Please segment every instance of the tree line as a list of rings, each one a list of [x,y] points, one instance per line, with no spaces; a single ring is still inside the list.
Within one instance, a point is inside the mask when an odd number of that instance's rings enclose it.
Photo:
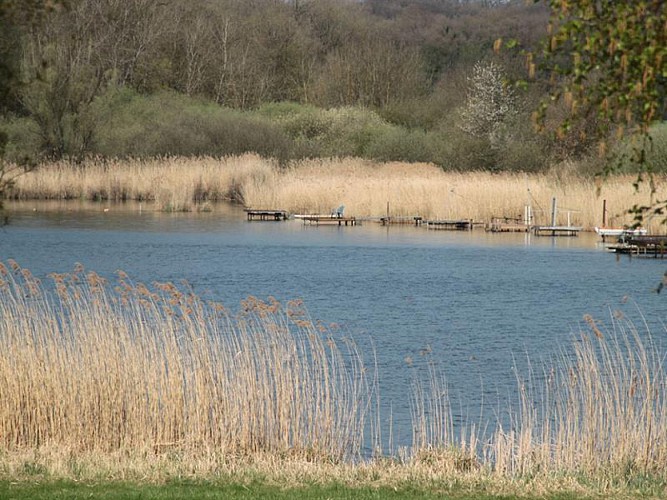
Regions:
[[[569,145],[534,133],[529,116],[551,85],[545,77],[518,88],[511,83],[526,76],[526,58],[519,50],[492,52],[497,40],[509,40],[526,50],[536,50],[545,34],[550,11],[546,5],[513,0],[503,2],[444,0],[194,0],[67,0],[59,3],[29,0],[23,9],[12,9],[10,0],[4,1],[0,43],[4,63],[0,70],[0,110],[9,155],[82,159],[88,155],[131,156],[170,154],[232,154],[248,150],[285,159],[307,156],[352,154],[386,160],[432,161],[448,168],[522,169],[535,170],[567,157],[587,157],[592,144],[580,137]]]

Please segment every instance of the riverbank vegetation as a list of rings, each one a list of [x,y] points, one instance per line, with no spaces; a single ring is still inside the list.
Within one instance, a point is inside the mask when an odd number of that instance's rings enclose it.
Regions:
[[[158,209],[170,211],[211,210],[215,201],[230,201],[257,208],[279,208],[294,213],[330,213],[331,209],[345,204],[347,214],[363,217],[395,216],[421,216],[425,218],[470,218],[487,223],[494,217],[522,217],[525,205],[531,205],[535,218],[533,223],[550,224],[551,199],[557,197],[560,223],[570,222],[591,229],[602,224],[603,199],[608,200],[607,224],[614,227],[632,223],[632,217],[625,213],[625,208],[637,204],[649,204],[652,196],[647,185],[637,191],[632,187],[633,175],[612,176],[603,181],[583,178],[577,173],[575,165],[563,165],[549,172],[535,173],[447,172],[431,164],[420,163],[376,162],[356,158],[303,160],[284,164],[249,154],[219,159],[210,157],[109,161],[103,159],[91,160],[78,165],[66,161],[44,164],[41,168],[18,178],[12,197],[19,200],[42,199],[66,199],[120,202],[129,200],[144,201]],[[667,196],[667,185],[656,178],[656,196]],[[651,222],[657,228],[660,220],[656,220]]]
[[[295,211],[323,211],[344,202],[357,216],[385,215],[387,201],[396,215],[451,216],[480,219],[521,213],[528,197],[524,188],[495,203],[493,173],[504,172],[517,187],[528,183],[513,181],[523,174],[572,179],[572,188],[581,183],[586,193],[561,191],[538,196],[538,212],[556,195],[578,223],[590,228],[601,223],[600,207],[591,207],[591,177],[603,171],[634,175],[625,159],[634,155],[633,146],[613,134],[602,151],[595,133],[596,117],[578,119],[566,135],[555,133],[572,110],[567,100],[557,100],[540,122],[544,133],[536,133],[532,116],[540,101],[559,88],[551,73],[526,59],[526,52],[538,54],[549,22],[549,6],[532,2],[388,1],[246,1],[230,0],[182,2],[149,0],[110,1],[82,0],[45,3],[35,0],[26,11],[0,5],[0,196],[154,200],[164,211],[202,208],[201,202],[223,199]],[[406,187],[352,182],[340,187],[338,172],[366,175],[356,164],[379,168],[386,162],[429,163],[451,174],[453,180],[433,189],[423,179],[406,177]],[[666,126],[654,124],[647,161],[659,185],[665,174]],[[49,171],[70,161],[75,178],[63,172],[60,182],[29,180],[11,194],[15,179],[38,166]],[[249,182],[239,155],[258,155],[270,168],[263,181]],[[661,196],[629,196],[610,193],[608,200],[619,214],[635,205],[650,205]],[[174,186],[141,187],[149,179],[157,180],[154,165],[162,160]],[[240,171],[205,180],[214,158]],[[96,178],[102,164],[110,178],[83,187],[77,177]],[[490,188],[471,195],[460,185],[480,183]],[[295,173],[313,171],[320,181]],[[180,163],[178,180],[171,166]],[[326,179],[337,187],[323,187]]]
[[[301,302],[278,303],[249,297],[236,312],[194,294],[187,284],[135,283],[121,271],[113,284],[80,266],[71,273],[53,274],[44,284],[13,260],[0,267],[0,476],[10,479],[155,482],[191,480],[243,484],[257,483],[293,488],[339,484],[347,488],[414,488],[418,491],[537,495],[562,491],[610,495],[641,491],[645,495],[664,495],[667,465],[667,408],[664,360],[658,345],[616,313],[607,329],[595,318],[585,318],[586,329],[553,363],[519,376],[515,407],[508,409],[511,423],[487,429],[462,421],[455,430],[441,369],[434,365],[415,381],[412,395],[413,445],[407,449],[385,449],[379,412],[381,393],[374,358],[338,327],[312,320]]]
[[[35,162],[69,159],[78,162],[90,157],[228,156],[251,152],[281,161],[318,157],[357,157],[380,161],[431,162],[445,169],[536,172],[548,170],[564,161],[577,162],[577,170],[586,173],[601,171],[610,158],[600,157],[592,122],[580,124],[570,140],[534,132],[531,117],[541,99],[557,86],[546,70],[528,81],[525,51],[538,52],[546,33],[550,9],[543,3],[410,0],[350,2],[344,0],[283,2],[263,0],[250,4],[237,0],[179,2],[150,0],[110,1],[77,0],[49,3],[49,11],[41,15],[29,15],[2,7],[0,131],[6,161]],[[561,123],[569,109],[561,102],[543,123],[548,131]],[[497,50],[499,39],[522,50]]]

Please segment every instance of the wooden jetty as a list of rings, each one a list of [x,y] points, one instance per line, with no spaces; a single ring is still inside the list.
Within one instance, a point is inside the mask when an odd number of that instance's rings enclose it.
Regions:
[[[339,217],[335,215],[305,215],[300,217],[304,222],[304,224],[308,223],[309,224],[319,225],[322,224],[343,226],[354,226],[358,223],[355,217]]]
[[[524,205],[524,211],[523,216],[513,216],[492,217],[490,223],[486,227],[486,231],[497,232],[529,232],[532,227],[531,222],[533,219],[533,214],[531,204]]]
[[[568,226],[534,226],[534,234],[537,236],[550,236],[554,237],[559,236],[578,236],[578,234],[582,229],[582,227]]]
[[[534,234],[537,236],[550,236],[554,237],[559,236],[578,236],[578,234],[582,229],[582,227],[572,226],[570,223],[570,211],[568,211],[567,221],[567,225],[563,226],[557,225],[556,220],[557,212],[556,197],[552,198],[551,223],[552,224],[544,226],[534,226]]]
[[[486,227],[487,231],[494,232],[529,232],[531,228],[530,224],[527,224],[522,218],[502,217],[495,217],[491,219],[491,223]]]
[[[462,219],[460,220],[428,220],[423,222],[427,229],[448,230],[456,230],[460,231],[465,230],[473,230],[474,223],[472,219]]]
[[[404,217],[396,216],[386,216],[379,219],[379,220],[382,225],[390,225],[397,224],[401,225],[414,224],[415,226],[419,226],[423,223],[423,218],[419,216],[408,216]]]
[[[283,210],[267,209],[249,209],[244,209],[245,213],[246,211],[248,221],[258,220],[263,221],[280,221],[288,219],[288,215],[287,211]]]
[[[664,258],[667,253],[667,236],[659,235],[638,235],[629,237],[623,242],[608,248],[617,253],[629,254],[631,255],[651,257],[658,258],[656,257]]]

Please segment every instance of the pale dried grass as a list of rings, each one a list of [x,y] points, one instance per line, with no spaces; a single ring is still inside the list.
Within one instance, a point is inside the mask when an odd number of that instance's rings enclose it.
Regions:
[[[569,491],[588,491],[578,479],[591,477],[594,490],[614,493],[635,477],[664,479],[667,463],[667,375],[660,345],[642,335],[618,312],[609,331],[591,317],[584,318],[590,327],[556,363],[541,374],[541,383],[519,380],[520,407],[512,410],[512,424],[485,437],[464,422],[459,436],[454,435],[446,383],[432,364],[428,385],[415,385],[413,397],[413,448],[397,451],[394,456],[360,460],[362,446],[371,443],[378,402],[377,373],[369,369],[353,341],[321,323],[314,323],[298,300],[283,306],[272,300],[247,299],[238,315],[231,315],[222,305],[204,301],[187,287],[169,283],[135,284],[121,271],[116,287],[80,266],[71,273],[52,275],[52,288],[44,287],[30,272],[11,260],[8,267],[0,263],[0,476],[16,479],[39,477],[82,479],[164,481],[173,478],[229,478],[242,482],[257,479],[289,487],[336,482],[354,486],[448,485],[498,493]]]
[[[503,476],[533,476],[547,473],[576,474],[608,481],[630,480],[634,477],[663,477],[667,468],[667,376],[663,347],[652,339],[649,332],[642,334],[617,311],[609,330],[588,315],[584,318],[590,327],[590,332],[583,332],[569,353],[564,353],[555,365],[541,374],[532,373],[529,378],[519,380],[519,394],[521,402],[510,429],[497,429],[492,448],[496,474]]]
[[[556,197],[558,210],[557,223],[579,225],[589,230],[602,223],[603,198],[607,200],[607,226],[630,224],[633,218],[625,212],[635,204],[648,204],[651,200],[646,184],[636,193],[632,184],[634,176],[616,176],[599,183],[571,173],[564,174],[560,171],[542,174],[471,172],[446,172],[433,165],[423,164],[388,163],[382,164],[357,159],[308,161],[294,165],[276,177],[273,185],[255,185],[244,191],[246,201],[253,206],[276,206],[295,213],[329,213],[331,209],[342,204],[346,205],[346,213],[361,217],[394,216],[418,216],[437,219],[471,219],[486,223],[494,217],[522,217],[526,204],[531,206],[536,224],[550,224],[552,199]],[[658,198],[667,196],[667,185],[658,178]]]
[[[146,483],[161,483],[179,481],[211,481],[216,484],[229,482],[250,486],[258,482],[283,489],[325,486],[333,484],[351,488],[380,488],[407,489],[415,494],[422,489],[429,494],[454,492],[457,496],[467,491],[471,495],[528,495],[541,496],[549,493],[565,491],[582,495],[600,494],[600,488],[595,485],[586,485],[571,476],[542,476],[538,478],[513,479],[494,476],[483,470],[458,471],[445,453],[422,460],[377,459],[354,463],[336,463],[308,460],[295,457],[280,457],[258,453],[250,457],[232,457],[212,451],[200,453],[176,453],[156,455],[150,452],[128,451],[102,454],[98,452],[75,453],[63,447],[44,446],[38,450],[27,450],[3,455],[0,478],[5,477],[13,481],[39,481],[61,479],[80,481],[126,481]],[[607,487],[604,491],[609,494],[624,491],[622,487],[613,488]]]
[[[258,182],[267,182],[275,172],[274,163],[249,154],[238,157],[234,156],[218,159],[208,157],[192,158],[131,159],[122,161],[112,160],[91,160],[79,165],[63,162],[44,164],[38,169],[19,178],[12,195],[20,199],[68,199],[120,201],[131,200],[155,202],[158,209],[168,211],[189,211],[208,201],[225,201],[242,202],[242,186]]]
[[[233,317],[220,304],[206,303],[186,288],[167,283],[149,287],[131,282],[122,272],[115,288],[97,275],[80,268],[69,274],[53,275],[53,291],[49,293],[29,272],[10,260],[10,268],[0,264],[0,446],[5,453],[59,446],[74,453],[138,451],[154,455],[174,452],[195,454],[215,450],[219,455],[244,456],[262,453],[336,461],[359,455],[372,403],[374,374],[366,368],[352,339],[333,340],[337,334],[326,326],[312,322],[299,302],[290,302],[285,308],[273,300],[264,302],[251,297],[242,304],[242,312]]]
[[[526,204],[532,207],[535,224],[550,224],[552,199],[557,198],[558,214],[557,223],[577,225],[589,229],[602,224],[603,199],[607,201],[607,226],[620,226],[632,223],[632,218],[626,211],[634,205],[648,205],[655,199],[667,199],[667,184],[664,177],[656,177],[656,193],[651,195],[647,182],[635,192],[632,176],[614,176],[600,182],[578,175],[574,164],[564,164],[542,174],[471,172],[446,172],[432,164],[380,163],[355,158],[303,160],[281,168],[273,161],[250,154],[244,156],[223,158],[171,158],[150,160],[90,161],[79,166],[64,163],[48,164],[18,179],[14,195],[22,199],[41,198],[62,198],[154,201],[160,210],[194,210],[206,201],[235,201],[254,208],[287,210],[292,213],[330,213],[333,208],[346,205],[346,214],[361,217],[402,216],[419,216],[430,219],[470,219],[487,223],[494,217],[522,217]],[[659,221],[649,221],[649,228],[657,229]]]

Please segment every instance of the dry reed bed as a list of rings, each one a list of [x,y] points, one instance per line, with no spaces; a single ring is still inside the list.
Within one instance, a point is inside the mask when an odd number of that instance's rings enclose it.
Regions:
[[[325,326],[313,324],[297,301],[284,309],[274,301],[264,302],[251,298],[243,303],[243,313],[232,318],[220,304],[207,304],[189,291],[168,283],[149,288],[132,282],[122,273],[114,291],[100,276],[79,269],[70,274],[53,275],[54,291],[49,294],[29,272],[10,260],[10,268],[0,267],[0,442],[4,450],[37,449],[43,446],[62,446],[74,452],[95,451],[140,450],[155,454],[176,449],[195,451],[214,449],[228,456],[261,453],[325,456],[332,461],[359,454],[372,394],[364,364],[352,342],[336,343]]]
[[[574,342],[571,352],[562,356],[556,365],[531,375],[544,381],[538,384],[529,380],[519,381],[521,404],[510,429],[498,429],[494,438],[493,455],[497,474],[506,470],[516,474],[533,474],[541,470],[574,471],[593,477],[631,478],[635,475],[664,477],[667,464],[667,375],[665,364],[664,345],[654,343],[649,334],[641,335],[631,322],[624,320],[621,312],[616,312],[610,329],[603,329],[599,322],[588,316],[584,318],[591,329]]]
[[[208,158],[172,158],[149,160],[93,161],[77,166],[67,163],[48,164],[18,180],[15,196],[21,199],[62,198],[154,201],[160,210],[191,210],[201,208],[206,201],[237,201],[251,207],[283,209],[293,213],[329,213],[334,206],[345,205],[347,214],[363,217],[386,216],[388,204],[390,216],[419,216],[427,218],[469,218],[486,222],[496,216],[521,216],[527,203],[532,206],[537,224],[550,224],[551,200],[556,196],[559,209],[558,224],[569,222],[589,229],[602,224],[602,199],[608,202],[608,226],[632,223],[632,217],[624,212],[635,204],[648,205],[652,200],[647,184],[635,193],[632,176],[616,176],[599,183],[576,175],[573,165],[565,165],[549,173],[539,174],[471,172],[466,173],[446,172],[430,164],[378,163],[354,158],[305,160],[281,167],[275,162],[250,154],[220,159]],[[654,198],[667,199],[667,183],[659,176]],[[658,229],[657,221],[650,227]]]
[[[299,301],[283,306],[250,298],[234,317],[219,304],[204,301],[185,286],[155,283],[152,287],[134,283],[121,272],[116,286],[80,268],[69,274],[51,275],[52,285],[44,286],[28,271],[12,261],[0,267],[0,469],[11,478],[35,469],[57,477],[116,478],[221,477],[249,478],[253,474],[289,484],[335,481],[382,485],[453,483],[487,484],[492,491],[519,482],[532,488],[577,487],[577,477],[593,478],[599,484],[623,484],[636,476],[667,479],[667,382],[663,351],[618,314],[606,331],[592,318],[586,318],[590,328],[554,363],[518,382],[519,407],[510,410],[513,424],[484,435],[468,424],[455,436],[445,381],[433,367],[425,384],[416,383],[412,401],[414,447],[390,457],[358,462],[363,444],[376,443],[378,377],[354,344],[323,325],[313,323]]]

